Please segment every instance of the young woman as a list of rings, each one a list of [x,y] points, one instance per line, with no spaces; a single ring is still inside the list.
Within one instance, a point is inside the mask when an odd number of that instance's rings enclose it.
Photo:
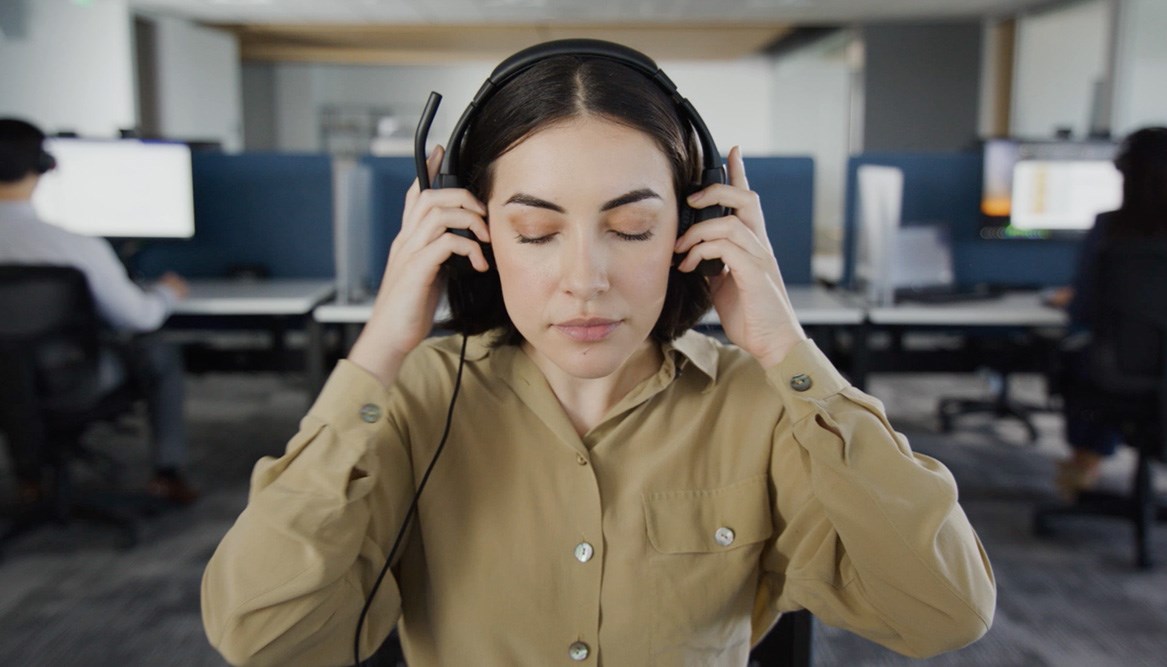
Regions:
[[[374,312],[347,360],[340,362],[283,457],[257,464],[249,504],[213,556],[203,583],[204,622],[211,641],[231,662],[253,664],[341,664],[352,661],[352,633],[445,427],[464,335],[427,339],[443,282],[442,265],[454,254],[468,258],[475,271],[448,278],[454,329],[470,336],[448,440],[389,575],[372,596],[358,643],[362,657],[372,653],[396,624],[410,665],[740,665],[782,612],[801,608],[908,655],[924,656],[966,645],[986,632],[994,612],[995,586],[988,560],[962,511],[951,474],[935,460],[915,454],[889,424],[878,401],[851,387],[806,337],[795,318],[737,147],[728,154],[728,181],[688,194],[699,160],[691,129],[662,88],[623,63],[587,54],[542,58],[504,84],[481,108],[460,150],[464,189],[410,190]],[[712,302],[731,345],[688,331]],[[682,198],[693,208],[728,207],[733,213],[678,230]],[[723,272],[709,279],[693,269],[714,257],[725,263]],[[428,160],[432,177],[443,157],[439,149]],[[448,232],[468,229],[474,240]]]

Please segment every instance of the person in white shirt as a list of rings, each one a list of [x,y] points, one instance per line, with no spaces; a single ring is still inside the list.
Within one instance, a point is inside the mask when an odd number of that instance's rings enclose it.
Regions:
[[[30,201],[41,176],[56,166],[54,158],[44,150],[44,133],[34,125],[18,118],[0,118],[0,264],[73,266],[85,273],[100,319],[113,331],[132,335],[124,343],[103,348],[103,384],[111,389],[127,378],[145,395],[152,433],[155,474],[148,486],[149,493],[181,505],[193,502],[199,494],[182,477],[188,458],[183,408],[184,398],[184,372],[180,352],[175,346],[148,334],[162,327],[176,302],[186,296],[189,287],[180,276],[167,272],[154,286],[144,289],[131,280],[111,245],[104,239],[80,235],[46,223],[38,217]],[[41,462],[37,453],[18,451],[11,452],[23,499],[31,501],[38,499]]]

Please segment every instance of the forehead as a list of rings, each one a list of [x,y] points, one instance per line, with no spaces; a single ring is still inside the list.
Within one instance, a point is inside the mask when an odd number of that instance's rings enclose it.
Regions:
[[[599,192],[598,196],[610,197],[615,189],[619,194],[641,187],[651,187],[663,196],[672,195],[673,174],[669,160],[650,135],[640,130],[608,120],[594,117],[579,117],[555,123],[530,134],[497,159],[493,166],[494,178],[493,196],[507,196],[519,190],[536,194]]]

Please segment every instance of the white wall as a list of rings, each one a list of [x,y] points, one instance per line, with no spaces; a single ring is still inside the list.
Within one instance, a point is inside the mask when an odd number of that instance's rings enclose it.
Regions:
[[[842,236],[846,165],[850,151],[849,142],[852,67],[848,57],[848,50],[855,35],[848,33],[800,50],[778,60],[773,67],[771,101],[772,144],[779,153],[811,155],[815,161],[814,221],[816,249],[828,253],[837,252]]]
[[[1162,0],[1116,0],[1119,4],[1119,17],[1113,126],[1116,136],[1122,136],[1137,128],[1148,125],[1167,126],[1167,38],[1167,3]]]
[[[136,127],[137,118],[131,14],[124,0],[97,0],[85,6],[62,0],[30,0],[25,3],[26,27],[23,35],[0,38],[0,114],[26,118],[49,132],[68,130],[91,136],[116,136],[118,129]]]
[[[241,150],[243,145],[240,59],[237,40],[233,35],[173,18],[155,18],[155,83],[158,130],[163,136],[186,139],[208,139],[220,141],[226,150]]]
[[[443,94],[442,105],[431,129],[431,142],[445,143],[455,120],[497,63],[484,61],[450,65],[384,66],[357,66],[291,63],[274,65],[275,79],[277,146],[282,150],[320,150],[318,110],[327,105],[350,105],[388,108],[398,113],[412,129],[431,90]],[[747,154],[759,155],[773,153],[778,149],[772,141],[773,121],[769,85],[773,65],[761,57],[730,62],[661,62],[661,66],[697,108],[724,152],[739,143]]]
[[[1105,0],[1090,0],[1036,14],[1020,16],[1017,23],[1013,102],[1011,117],[1011,130],[1013,135],[1031,137],[1052,137],[1057,127],[1071,127],[1076,137],[1084,136],[1089,132],[1096,84],[1106,78],[1111,26],[1109,1]]]

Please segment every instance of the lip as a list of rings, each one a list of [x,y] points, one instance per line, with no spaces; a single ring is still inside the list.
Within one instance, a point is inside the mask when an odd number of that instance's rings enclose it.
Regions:
[[[595,342],[605,340],[621,324],[621,320],[615,320],[599,318],[578,318],[554,324],[554,327],[570,339],[580,342]]]

